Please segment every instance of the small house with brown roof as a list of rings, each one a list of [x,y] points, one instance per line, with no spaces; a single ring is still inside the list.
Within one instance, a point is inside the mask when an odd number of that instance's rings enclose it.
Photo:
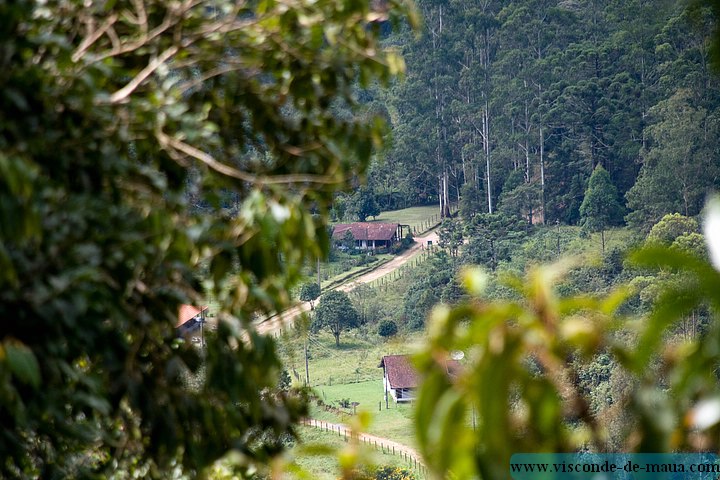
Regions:
[[[395,402],[408,402],[415,399],[415,393],[419,383],[419,377],[415,369],[411,364],[409,355],[390,355],[382,357],[379,368],[383,368],[383,385],[386,399],[388,394],[392,397]]]
[[[378,367],[383,369],[383,383],[386,399],[389,394],[396,403],[401,402],[409,402],[415,400],[416,396],[416,391],[419,385],[419,376],[411,362],[409,355],[388,355],[382,357],[381,361]],[[447,359],[444,366],[447,373],[450,377],[456,377],[460,369],[460,365],[455,359]]]
[[[388,248],[401,239],[402,235],[402,228],[400,224],[396,223],[364,222],[356,222],[348,224],[338,224],[334,226],[332,237],[333,241],[337,242],[342,241],[349,232],[352,236],[354,240],[356,248],[365,249]]]

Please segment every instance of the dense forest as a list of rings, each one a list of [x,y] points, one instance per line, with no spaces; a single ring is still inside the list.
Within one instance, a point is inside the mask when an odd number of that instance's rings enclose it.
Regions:
[[[382,210],[418,203],[437,203],[445,215],[450,203],[460,202],[465,213],[506,213],[521,216],[531,223],[578,224],[581,220],[581,207],[590,176],[598,165],[606,170],[623,206],[607,219],[612,224],[626,223],[647,232],[665,213],[699,214],[707,191],[719,185],[718,142],[719,79],[710,70],[708,42],[712,32],[712,12],[667,0],[595,1],[572,0],[558,1],[424,0],[417,2],[425,23],[419,33],[408,30],[386,36],[385,43],[400,50],[408,67],[406,77],[387,91],[364,94],[369,110],[387,117],[392,127],[392,146],[370,167],[369,184]]]

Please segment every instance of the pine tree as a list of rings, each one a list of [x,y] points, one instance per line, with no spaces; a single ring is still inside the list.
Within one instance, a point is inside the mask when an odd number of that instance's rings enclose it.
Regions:
[[[621,221],[624,208],[619,202],[617,189],[612,182],[609,173],[599,164],[594,171],[590,178],[588,187],[585,193],[584,199],[580,207],[581,223],[584,227],[592,231],[600,231],[601,235],[602,247],[603,253],[605,250],[605,243],[604,232],[607,226],[619,223]]]

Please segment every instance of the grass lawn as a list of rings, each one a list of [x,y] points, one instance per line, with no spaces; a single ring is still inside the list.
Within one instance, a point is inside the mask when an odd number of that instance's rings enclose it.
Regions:
[[[325,403],[337,406],[339,400],[348,399],[352,402],[358,402],[357,411],[364,410],[371,414],[372,421],[366,432],[388,438],[412,447],[416,446],[413,422],[414,407],[410,404],[395,404],[390,397],[386,410],[382,378],[353,384],[319,386],[314,389],[320,398],[324,399]],[[319,407],[313,407],[312,417],[331,422],[346,422],[352,410],[347,409],[348,415],[338,415],[326,411]]]
[[[383,355],[411,353],[418,351],[423,343],[423,333],[414,333],[410,335],[399,335],[388,340],[382,340],[373,333],[364,332],[360,328],[342,333],[340,340],[340,346],[336,348],[334,337],[324,330],[316,334],[311,334],[309,341],[309,362],[310,383],[312,387],[355,383],[382,379],[382,371],[378,366]],[[293,377],[293,368],[302,379],[294,378],[301,381],[305,374],[304,353],[304,338],[295,335],[291,335],[281,343],[283,359]]]
[[[336,434],[309,427],[301,427],[299,430],[301,441],[291,449],[290,454],[291,459],[302,472],[289,473],[288,478],[306,478],[316,480],[335,480],[341,476],[338,460],[338,452],[350,450],[354,447]],[[407,463],[399,456],[381,452],[362,444],[358,444],[359,456],[366,464],[379,466],[386,465],[402,467],[410,469]]]
[[[375,261],[366,265],[356,266],[346,269],[342,266],[341,262],[321,263],[321,277],[324,277],[320,285],[323,289],[343,283],[355,276],[362,274],[370,270],[378,267],[395,257],[389,254],[376,254],[374,257]],[[315,280],[315,278],[310,278],[309,281]]]
[[[375,220],[379,222],[385,222],[398,223],[406,225],[410,225],[413,230],[418,232],[423,232],[440,222],[439,213],[439,208],[436,204],[431,206],[424,206],[414,207],[398,210],[382,212]]]
[[[348,399],[352,402],[359,402],[358,410],[362,409],[371,413],[373,420],[367,432],[388,438],[410,446],[415,445],[412,421],[412,406],[403,404],[399,405],[389,402],[389,409],[385,408],[382,380],[382,369],[377,368],[383,355],[413,353],[421,347],[423,340],[423,333],[399,336],[383,342],[374,334],[364,334],[359,329],[344,333],[341,337],[341,346],[336,348],[334,339],[329,333],[323,332],[311,336],[309,344],[309,369],[311,385],[318,396],[327,404],[339,407],[338,401]],[[304,377],[304,340],[290,337],[283,340],[281,347],[285,363],[294,379],[301,381]],[[321,408],[313,406],[313,417],[331,422],[345,422],[348,416],[339,416],[325,411]]]
[[[602,241],[600,232],[592,232],[586,237],[581,236],[581,227],[575,226],[561,226],[561,236],[568,236],[571,238],[566,241],[561,241],[561,251],[563,255],[577,256],[587,262],[600,261],[602,254]],[[604,232],[605,240],[605,251],[606,253],[618,248],[622,249],[632,242],[634,233],[628,228],[609,228]]]

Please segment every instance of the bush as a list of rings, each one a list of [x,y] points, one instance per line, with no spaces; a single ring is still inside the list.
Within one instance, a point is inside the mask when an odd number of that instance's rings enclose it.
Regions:
[[[375,480],[414,480],[418,477],[412,471],[402,467],[382,466],[384,467],[378,467],[375,473]]]
[[[398,331],[398,328],[395,322],[390,320],[383,320],[379,325],[378,330],[378,334],[382,337],[387,337],[396,335]]]
[[[374,469],[370,467],[365,467],[359,470],[354,470],[349,477],[358,480],[416,480],[417,478],[414,472],[406,468],[386,465]]]

